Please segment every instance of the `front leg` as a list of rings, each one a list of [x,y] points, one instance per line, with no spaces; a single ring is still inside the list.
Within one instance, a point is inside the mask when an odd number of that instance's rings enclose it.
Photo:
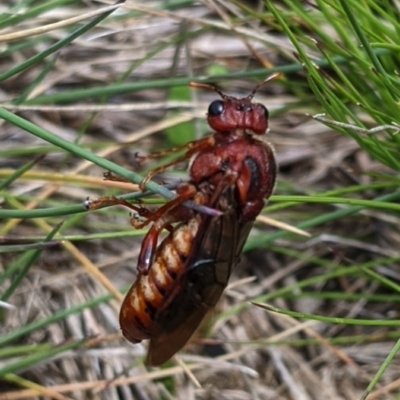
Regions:
[[[144,192],[145,185],[153,176],[180,162],[187,160],[195,154],[206,149],[212,148],[215,144],[215,139],[212,135],[195,141],[190,142],[181,148],[186,148],[187,150],[182,156],[178,157],[172,161],[159,167],[152,170],[144,177],[140,184],[140,189]],[[148,156],[151,157],[152,155]]]

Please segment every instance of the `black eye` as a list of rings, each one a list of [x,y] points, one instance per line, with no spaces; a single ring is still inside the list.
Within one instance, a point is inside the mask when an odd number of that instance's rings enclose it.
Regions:
[[[210,105],[208,109],[208,114],[212,116],[216,116],[221,115],[224,109],[224,105],[223,101],[219,100],[214,100]]]
[[[268,110],[264,105],[260,104],[260,108],[262,112],[264,115],[265,119],[268,119],[269,117],[269,112]]]

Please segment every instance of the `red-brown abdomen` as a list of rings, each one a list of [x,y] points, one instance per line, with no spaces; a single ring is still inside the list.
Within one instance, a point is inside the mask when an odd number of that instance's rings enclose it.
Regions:
[[[166,306],[166,303],[172,294],[173,284],[176,278],[185,269],[185,262],[192,250],[192,244],[198,230],[201,217],[199,214],[177,227],[162,241],[157,252],[155,260],[147,275],[139,274],[135,282],[130,289],[125,298],[122,305],[120,315],[120,325],[124,336],[130,341],[134,343],[151,338],[155,328],[155,322],[158,311]]]

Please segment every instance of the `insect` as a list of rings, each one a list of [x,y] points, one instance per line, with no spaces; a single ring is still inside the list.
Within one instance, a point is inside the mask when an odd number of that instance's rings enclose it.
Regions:
[[[150,339],[146,363],[153,366],[162,365],[186,344],[209,310],[215,306],[227,284],[234,266],[238,263],[241,252],[255,219],[272,193],[277,169],[272,147],[257,137],[266,133],[268,126],[268,111],[263,105],[252,102],[255,92],[265,83],[278,75],[276,73],[254,88],[248,97],[240,98],[227,96],[214,86],[200,83],[191,83],[193,87],[212,89],[220,95],[221,99],[213,101],[208,108],[207,121],[215,133],[209,136],[187,144],[185,154],[172,162],[151,171],[142,182],[142,186],[155,174],[180,161],[193,157],[189,170],[189,181],[178,186],[176,198],[167,203],[153,214],[146,210],[141,214],[145,217],[145,222],[131,221],[136,228],[154,222],[143,240],[138,261],[138,277],[124,299],[120,314],[120,323],[123,334],[130,342],[137,343],[145,339]],[[211,216],[185,207],[182,202],[191,198],[196,204],[205,205],[221,212],[219,216]],[[158,246],[158,236],[163,229],[169,230],[169,234]],[[108,204],[121,204],[129,206],[126,202],[112,197]],[[145,158],[154,158],[163,153],[157,153]]]

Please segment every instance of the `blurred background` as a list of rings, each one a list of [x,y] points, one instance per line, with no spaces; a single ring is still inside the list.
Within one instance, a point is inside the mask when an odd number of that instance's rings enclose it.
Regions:
[[[399,139],[400,3],[394,0],[244,1],[206,0],[136,1],[114,2],[85,0],[3,1],[0,5],[0,366],[0,399],[151,399],[310,400],[399,399],[400,388],[400,324]],[[255,85],[276,71],[283,75],[259,89],[254,99],[267,107],[270,114],[270,128],[266,139],[275,149],[279,170],[275,192],[254,225],[243,255],[217,308],[182,352],[160,369],[144,367],[147,343],[132,345],[120,333],[118,316],[122,298],[135,279],[137,257],[145,230],[132,229],[128,210],[117,206],[87,213],[83,200],[138,191],[137,178],[133,184],[103,180],[107,159],[120,167],[112,172],[143,174],[175,157],[174,153],[139,166],[136,157],[183,144],[211,133],[206,121],[207,107],[218,95],[211,91],[188,88],[190,80],[217,84],[226,94],[246,97]],[[187,179],[187,162],[156,176],[157,183],[169,183]],[[154,195],[147,201],[162,204],[166,199]]]

